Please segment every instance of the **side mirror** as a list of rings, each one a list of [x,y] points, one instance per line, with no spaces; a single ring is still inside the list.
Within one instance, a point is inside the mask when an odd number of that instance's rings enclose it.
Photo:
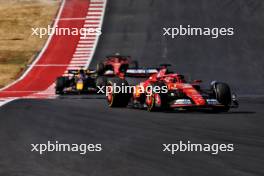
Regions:
[[[194,80],[193,82],[198,84],[203,82],[201,81],[203,80]]]

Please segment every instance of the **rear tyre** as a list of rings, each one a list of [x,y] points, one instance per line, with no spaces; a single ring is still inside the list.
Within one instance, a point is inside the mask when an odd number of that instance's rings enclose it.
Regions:
[[[104,63],[101,62],[97,64],[96,71],[98,75],[103,75],[105,71],[105,68]]]
[[[223,105],[225,106],[221,107],[216,107],[212,109],[216,112],[228,112],[230,108],[231,100],[231,95],[230,86],[229,88],[228,84],[224,83],[215,83],[213,86],[213,90],[216,98],[218,102],[222,104]]]
[[[164,92],[163,94],[164,87],[167,87],[165,83],[161,82],[156,82],[158,83],[154,83],[151,87],[152,87],[152,91],[147,93],[146,97],[146,101],[147,109],[149,112],[160,111],[168,110],[169,109],[168,98],[167,92]],[[157,92],[154,92],[154,87],[156,87],[155,89],[156,91],[158,86],[161,91]]]
[[[120,88],[124,88],[125,86],[129,86],[128,82],[125,80],[118,78],[114,78],[116,79],[109,80],[107,86],[107,94],[108,92],[107,98],[108,106],[111,107],[126,107],[128,104],[131,97],[131,94],[129,93],[115,92],[113,91],[113,86],[120,87]],[[111,88],[112,90],[110,90]]]
[[[56,81],[56,87],[55,88],[56,92],[54,93],[61,95],[64,93],[63,91],[66,85],[66,78],[64,77],[58,77]]]

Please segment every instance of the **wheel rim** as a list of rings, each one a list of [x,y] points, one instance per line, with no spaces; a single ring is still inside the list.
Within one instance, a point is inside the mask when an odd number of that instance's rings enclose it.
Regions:
[[[150,94],[146,96],[146,101],[147,109],[148,111],[152,111],[154,109],[155,103],[155,99],[153,94]]]
[[[113,101],[113,97],[112,88],[108,86],[107,89],[108,94],[107,97],[108,102],[110,106],[112,105]]]
[[[152,104],[153,98],[151,94],[147,94],[146,98],[146,102],[147,106],[150,106]]]
[[[159,94],[154,94],[155,106],[160,107],[161,107],[161,102],[162,104],[161,99],[161,98]]]

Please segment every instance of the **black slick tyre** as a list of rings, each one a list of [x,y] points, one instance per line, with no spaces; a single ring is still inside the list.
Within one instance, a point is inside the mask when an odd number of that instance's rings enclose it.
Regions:
[[[101,62],[97,64],[96,71],[98,75],[103,75],[105,71],[105,68],[104,63]]]
[[[127,81],[123,79],[118,78],[114,78],[114,79],[108,81],[107,88],[107,98],[108,106],[111,107],[126,107],[128,105],[131,95],[130,93],[119,92],[115,92],[113,87],[115,86],[117,87],[124,88],[124,87],[129,85]]]
[[[214,106],[213,111],[218,112],[228,112],[230,108],[231,100],[231,91],[229,86],[227,85],[229,84],[223,83],[215,83],[215,85],[213,85],[213,90],[216,98],[218,102],[222,105],[224,105],[219,107],[215,107]]]
[[[55,90],[56,92],[54,93],[61,95],[63,94],[63,91],[65,87],[66,79],[65,77],[58,77],[56,81],[56,85]]]

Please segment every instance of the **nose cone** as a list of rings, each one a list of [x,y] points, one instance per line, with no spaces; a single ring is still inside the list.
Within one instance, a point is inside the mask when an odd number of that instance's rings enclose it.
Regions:
[[[206,103],[206,101],[202,96],[193,86],[184,84],[185,86],[183,88],[184,93],[193,100],[193,102],[197,105],[205,105]]]
[[[199,105],[205,105],[206,103],[205,99],[201,97],[197,99],[196,104]]]

